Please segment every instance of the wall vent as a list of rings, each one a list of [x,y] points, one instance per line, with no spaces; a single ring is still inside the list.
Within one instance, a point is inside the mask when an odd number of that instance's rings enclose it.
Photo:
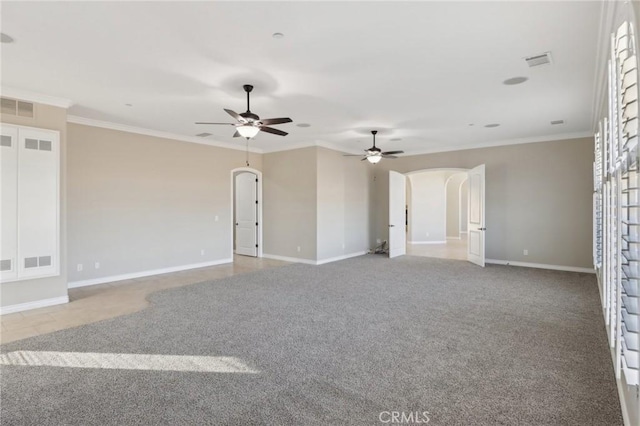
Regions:
[[[538,55],[527,57],[525,59],[529,67],[534,67],[542,65],[548,64],[552,63],[551,52],[545,52],[545,53]]]
[[[26,138],[25,141],[25,148],[28,149],[38,150],[38,145],[39,147],[38,140],[36,139]]]
[[[556,120],[549,122],[552,124],[550,125],[555,125],[564,124],[564,120]]]
[[[203,132],[205,133],[200,133],[195,136],[202,137],[207,137],[212,135],[211,133]]]
[[[8,135],[1,135],[0,138],[0,146],[9,147],[13,146],[12,145],[12,137]]]
[[[13,115],[23,117],[30,118],[34,118],[34,105],[33,103],[21,101],[13,99],[1,97],[3,98],[0,98],[1,112],[3,114]]]
[[[11,271],[12,269],[12,260],[10,259],[2,259],[4,260],[0,260],[0,271]]]
[[[24,258],[24,267],[27,268],[33,268],[38,266],[38,259],[39,258],[35,257]]]

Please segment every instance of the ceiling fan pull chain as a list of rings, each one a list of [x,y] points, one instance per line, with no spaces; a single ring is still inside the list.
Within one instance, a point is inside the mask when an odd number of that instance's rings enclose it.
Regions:
[[[249,138],[247,138],[246,141],[246,166],[248,167],[250,166],[249,161]]]

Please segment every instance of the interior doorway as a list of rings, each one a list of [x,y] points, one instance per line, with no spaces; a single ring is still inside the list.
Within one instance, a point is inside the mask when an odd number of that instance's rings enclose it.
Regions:
[[[408,255],[464,260],[468,259],[468,169],[432,169],[413,172],[407,174],[407,240],[406,251]]]
[[[260,171],[247,167],[232,170],[232,215],[232,254],[254,257],[262,257],[262,176]]]

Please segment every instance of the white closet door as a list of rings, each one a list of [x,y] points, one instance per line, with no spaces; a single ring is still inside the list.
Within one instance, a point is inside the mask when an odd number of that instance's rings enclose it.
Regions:
[[[17,175],[18,159],[17,155],[18,145],[18,128],[3,125],[0,130],[0,253],[0,280],[16,279],[17,275],[17,225],[18,221],[17,210]]]
[[[59,274],[59,174],[59,133],[51,131],[20,128],[19,133],[18,158],[18,209],[19,215],[18,238],[18,276],[23,277],[48,276]]]
[[[236,193],[236,203],[235,207],[236,221],[236,254],[257,257],[257,251],[257,177],[254,173],[244,172],[237,175],[235,179]]]

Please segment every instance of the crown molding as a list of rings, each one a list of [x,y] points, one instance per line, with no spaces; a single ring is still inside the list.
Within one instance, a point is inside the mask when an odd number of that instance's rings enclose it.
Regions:
[[[247,151],[246,147],[241,146],[225,142],[208,139],[199,137],[182,135],[133,126],[98,120],[72,115],[67,115],[67,122],[77,124],[114,130],[173,140],[199,144],[241,151]],[[254,153],[263,154],[265,152],[261,149],[249,146],[248,151]]]
[[[20,89],[3,86],[0,89],[1,96],[35,103],[50,105],[67,109],[73,105],[73,101],[69,99],[51,96]]]
[[[506,146],[533,143],[545,142],[593,137],[593,133],[589,131],[584,132],[575,132],[560,134],[556,134],[537,137],[532,137],[502,140],[476,144],[471,144],[449,147],[436,147],[429,149],[406,152],[400,158],[419,155],[466,150],[468,150]]]

